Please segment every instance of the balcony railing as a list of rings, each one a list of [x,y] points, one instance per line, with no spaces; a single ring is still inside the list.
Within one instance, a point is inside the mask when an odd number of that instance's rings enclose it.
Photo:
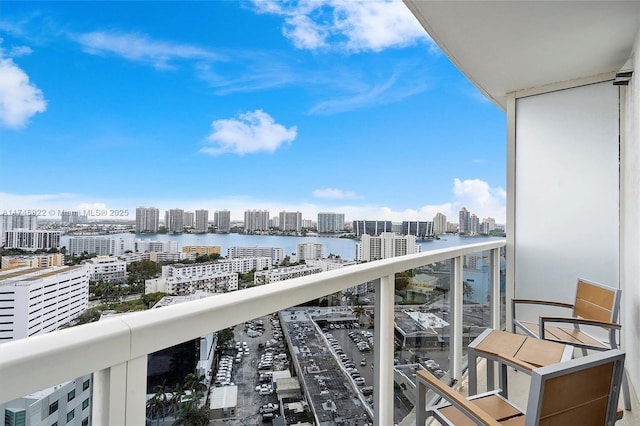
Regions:
[[[454,380],[462,378],[463,356],[463,259],[465,255],[489,251],[491,326],[497,329],[500,325],[499,250],[506,245],[504,239],[443,249],[366,263],[323,273],[228,293],[192,302],[115,317],[97,322],[6,343],[0,346],[0,403],[94,372],[92,424],[105,425],[140,425],[145,423],[145,412],[148,354],[234,325],[368,282],[375,281],[374,418],[375,425],[393,425],[394,390],[394,277],[396,273],[451,259],[450,310],[449,375]]]

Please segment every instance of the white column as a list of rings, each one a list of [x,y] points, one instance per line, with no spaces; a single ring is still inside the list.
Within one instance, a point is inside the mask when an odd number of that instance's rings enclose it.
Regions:
[[[376,282],[375,289],[375,319],[374,340],[375,344],[374,353],[374,424],[378,426],[387,426],[393,424],[393,403],[394,393],[393,382],[394,328],[394,299],[395,293],[394,288],[395,284],[394,275],[386,275]]]
[[[94,373],[93,380],[93,404],[92,423],[99,425],[138,425],[145,424],[147,363],[147,356],[143,356]]]
[[[452,281],[450,287],[450,344],[450,360],[449,367],[450,377],[458,382],[462,378],[462,347],[463,329],[462,325],[463,311],[463,257],[457,257],[453,259],[452,272]]]
[[[501,315],[500,276],[500,249],[492,249],[490,256],[490,273],[491,295],[491,329],[499,330],[501,326],[500,321]]]

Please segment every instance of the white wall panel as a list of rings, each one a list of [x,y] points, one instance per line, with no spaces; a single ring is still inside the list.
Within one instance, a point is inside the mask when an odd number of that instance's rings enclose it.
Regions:
[[[581,277],[619,288],[619,157],[618,88],[609,82],[604,82],[516,99],[515,150],[515,260],[515,297],[544,298],[572,302],[577,278]]]

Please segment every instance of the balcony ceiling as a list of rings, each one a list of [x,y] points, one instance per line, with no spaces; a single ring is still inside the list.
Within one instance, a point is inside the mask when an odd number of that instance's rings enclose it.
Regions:
[[[437,1],[403,0],[431,37],[463,73],[488,97],[505,110],[507,93],[620,70],[631,54],[634,40],[640,25],[640,1]]]

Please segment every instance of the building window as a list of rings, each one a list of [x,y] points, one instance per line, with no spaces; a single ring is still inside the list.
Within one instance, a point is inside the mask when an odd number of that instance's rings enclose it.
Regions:
[[[70,391],[67,396],[67,400],[68,402],[73,400],[75,397],[75,389],[74,389]]]
[[[87,408],[89,405],[89,398],[85,399],[82,403],[82,408],[83,410]]]
[[[88,426],[89,424],[89,419],[88,417],[82,420],[82,426]]]
[[[56,401],[49,405],[49,416],[58,410],[58,401]]]
[[[90,386],[90,381],[88,378],[87,380],[83,382],[83,391],[87,390]]]
[[[74,419],[75,415],[75,410],[73,410],[67,413],[67,423]]]

